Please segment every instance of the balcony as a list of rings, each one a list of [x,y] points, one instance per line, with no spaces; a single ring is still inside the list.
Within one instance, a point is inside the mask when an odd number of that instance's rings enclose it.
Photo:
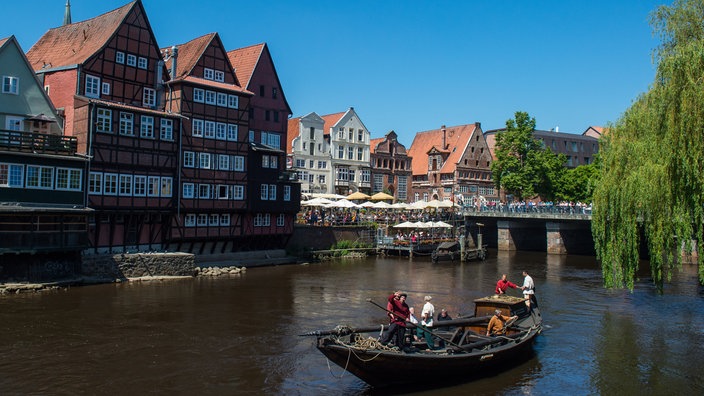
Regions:
[[[18,131],[0,129],[0,150],[13,151],[31,152],[43,154],[53,154],[72,155],[76,153],[77,149],[77,137]]]

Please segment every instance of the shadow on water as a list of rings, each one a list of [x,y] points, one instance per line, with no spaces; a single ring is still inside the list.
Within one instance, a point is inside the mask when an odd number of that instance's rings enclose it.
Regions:
[[[634,292],[603,289],[600,269],[592,256],[548,256],[541,253],[493,252],[485,262],[433,264],[428,258],[376,258],[251,269],[235,277],[91,286],[43,293],[0,297],[0,388],[3,394],[114,394],[117,388],[121,393],[194,394],[376,395],[406,393],[422,395],[491,395],[570,394],[704,394],[704,360],[693,357],[704,356],[704,295],[696,280],[696,272],[687,267],[666,286],[664,295],[657,295],[644,270]],[[505,272],[513,283],[521,284],[523,269],[534,277],[546,329],[536,341],[534,357],[493,376],[463,384],[431,389],[375,390],[335,365],[328,366],[325,357],[314,348],[314,337],[297,336],[308,331],[331,329],[337,325],[374,326],[385,322],[385,313],[366,300],[383,304],[390,293],[401,288],[409,293],[408,303],[421,307],[424,295],[431,294],[437,311],[444,307],[454,316],[473,313],[473,299],[492,294],[497,279]]]

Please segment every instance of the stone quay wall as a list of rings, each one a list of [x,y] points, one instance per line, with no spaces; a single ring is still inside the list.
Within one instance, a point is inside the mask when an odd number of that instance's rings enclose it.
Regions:
[[[195,267],[195,255],[188,253],[128,253],[124,254],[110,254],[86,255],[82,256],[81,275],[88,277],[102,279],[122,279],[155,276],[194,276],[196,272]]]

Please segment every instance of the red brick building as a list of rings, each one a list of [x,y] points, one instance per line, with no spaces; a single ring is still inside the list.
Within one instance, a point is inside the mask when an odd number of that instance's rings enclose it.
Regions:
[[[405,146],[398,142],[396,133],[392,130],[383,138],[371,139],[370,146],[372,194],[383,191],[388,193],[394,196],[396,202],[412,202],[412,158],[409,156]]]

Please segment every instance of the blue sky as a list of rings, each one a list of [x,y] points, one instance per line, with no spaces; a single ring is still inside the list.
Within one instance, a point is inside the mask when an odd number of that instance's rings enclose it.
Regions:
[[[484,131],[503,127],[516,111],[526,111],[536,119],[538,130],[559,127],[560,132],[581,133],[590,125],[602,126],[617,119],[653,81],[655,71],[651,53],[658,43],[648,22],[650,12],[663,2],[647,0],[616,1],[458,1],[332,1],[142,0],[160,47],[183,43],[207,33],[218,32],[228,50],[267,41],[285,93],[295,117],[315,111],[321,115],[339,112],[353,106],[374,138],[395,129],[401,143],[409,147],[416,132],[450,126],[480,122]],[[3,1],[3,22],[0,26],[0,37],[15,35],[26,52],[48,29],[62,24],[65,0]],[[127,0],[70,0],[73,22],[88,19],[127,4]]]

